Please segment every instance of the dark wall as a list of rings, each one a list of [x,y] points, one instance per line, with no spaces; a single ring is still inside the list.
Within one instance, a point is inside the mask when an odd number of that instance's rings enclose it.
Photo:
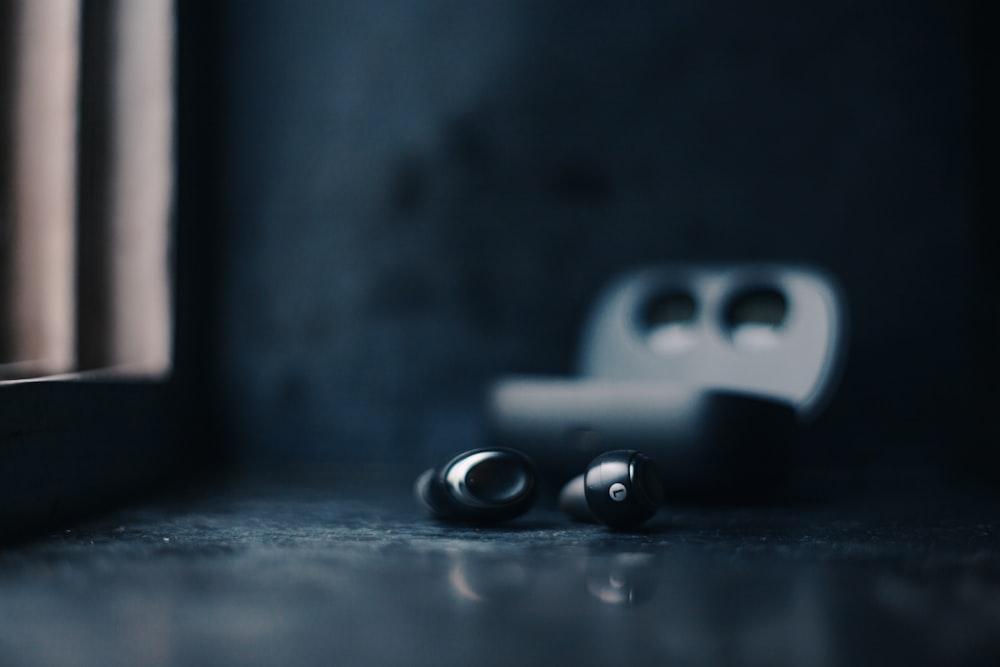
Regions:
[[[565,373],[572,369],[578,327],[595,292],[618,272],[640,263],[680,260],[792,260],[819,264],[839,277],[850,300],[853,339],[845,382],[825,418],[807,434],[810,466],[836,475],[874,468],[925,471],[953,464],[981,432],[971,400],[983,382],[976,370],[997,357],[977,330],[986,288],[975,208],[973,11],[956,3],[646,2],[356,1],[231,2],[222,17],[222,150],[219,362],[230,428],[249,459],[433,459],[483,442],[480,400],[487,381],[503,372]]]

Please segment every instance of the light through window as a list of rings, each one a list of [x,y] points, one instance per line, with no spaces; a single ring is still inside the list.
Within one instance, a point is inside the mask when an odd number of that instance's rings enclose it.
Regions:
[[[169,370],[171,354],[171,314],[169,239],[172,183],[173,85],[172,77],[173,21],[170,0],[115,0],[100,2],[84,0],[0,0],[2,56],[0,63],[0,243],[0,379],[35,377],[104,369],[117,374],[161,376]]]

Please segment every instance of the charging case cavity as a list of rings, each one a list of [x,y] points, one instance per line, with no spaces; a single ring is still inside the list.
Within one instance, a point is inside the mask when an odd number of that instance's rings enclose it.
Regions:
[[[680,382],[694,389],[730,390],[790,402],[799,420],[810,422],[822,412],[836,386],[842,364],[846,321],[839,289],[830,277],[815,269],[768,264],[723,266],[679,265],[655,267],[631,273],[615,282],[598,300],[584,328],[578,362],[579,376],[591,378]]]

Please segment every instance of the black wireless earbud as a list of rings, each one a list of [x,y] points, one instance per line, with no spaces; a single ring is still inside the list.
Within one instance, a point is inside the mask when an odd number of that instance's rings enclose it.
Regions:
[[[586,521],[597,521],[615,529],[627,529],[636,527],[654,515],[663,500],[663,486],[659,470],[654,462],[642,453],[631,450],[615,450],[600,455],[591,462],[585,473],[574,478],[565,485],[559,496],[559,505],[575,518]]]
[[[429,469],[419,476],[414,487],[416,496],[437,519],[475,523],[489,523],[513,518],[527,511],[533,503],[536,491],[536,475],[534,465],[524,454],[512,449],[497,448],[472,450],[460,454],[441,467]]]

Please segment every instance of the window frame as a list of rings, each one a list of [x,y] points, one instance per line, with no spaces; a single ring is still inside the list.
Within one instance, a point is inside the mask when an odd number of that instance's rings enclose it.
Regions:
[[[217,247],[215,230],[219,212],[217,170],[220,141],[219,43],[219,8],[193,0],[174,0],[175,23],[174,72],[174,177],[172,223],[173,304],[172,371],[164,380],[121,377],[98,371],[0,383],[0,543],[55,530],[89,515],[219,471],[227,449],[219,436],[215,385],[215,343]]]

